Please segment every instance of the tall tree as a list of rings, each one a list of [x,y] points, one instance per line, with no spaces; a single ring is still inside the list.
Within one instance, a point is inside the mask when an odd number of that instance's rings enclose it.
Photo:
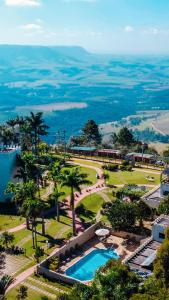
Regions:
[[[21,211],[22,215],[30,218],[31,219],[32,227],[32,236],[33,248],[36,248],[37,246],[37,218],[41,216],[43,212],[43,211],[46,206],[44,202],[38,199],[33,199],[29,198],[25,200],[22,206]]]
[[[145,220],[149,220],[152,215],[152,211],[150,207],[142,200],[141,200],[137,203],[136,204],[137,214],[137,218],[139,222],[139,226],[142,227],[143,227],[143,221]]]
[[[124,230],[129,229],[133,226],[135,225],[136,219],[136,211],[135,204],[131,203],[126,203],[120,200],[118,200],[111,202],[107,202],[107,203],[103,205],[103,214],[106,215],[111,224],[113,229],[116,230]]]
[[[78,191],[81,192],[81,186],[85,184],[90,184],[90,182],[91,181],[87,180],[87,174],[81,173],[80,172],[79,168],[73,168],[70,170],[64,170],[62,173],[61,177],[62,181],[61,186],[66,186],[70,188],[71,195],[70,196],[70,204],[72,212],[72,219],[73,235],[76,235],[75,215],[74,194],[74,191]]]
[[[60,203],[59,199],[60,201],[60,197],[65,195],[65,193],[60,190],[59,189],[57,185],[54,189],[54,190],[51,196],[50,197],[50,201],[54,202],[56,209],[57,218],[57,222],[60,222]]]
[[[88,120],[88,122],[87,122],[82,130],[82,135],[86,138],[84,139],[88,142],[86,143],[92,144],[92,143],[96,145],[100,144],[101,142],[101,134],[99,132],[99,128],[95,121],[93,120]]]
[[[20,207],[27,198],[31,198],[35,197],[35,196],[37,192],[38,191],[37,186],[33,181],[28,181],[26,182],[19,182],[15,184],[16,183],[10,182],[9,181],[7,188],[5,192],[8,194],[8,193],[12,193],[12,200]]]
[[[124,127],[119,131],[118,136],[118,143],[123,146],[129,146],[134,143],[134,137],[132,133],[127,127]]]
[[[43,113],[41,112],[35,113],[31,112],[30,114],[31,115],[27,117],[26,120],[28,123],[28,127],[31,134],[32,139],[32,143],[36,154],[37,154],[38,148],[37,149],[38,144],[40,141],[40,137],[43,136],[47,135],[47,129],[49,128],[45,123],[42,117],[43,115]]]

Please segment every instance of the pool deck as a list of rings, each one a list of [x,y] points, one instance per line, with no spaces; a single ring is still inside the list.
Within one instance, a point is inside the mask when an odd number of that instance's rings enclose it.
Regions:
[[[123,246],[124,239],[113,235],[110,235],[106,240],[104,243],[99,241],[98,237],[95,237],[83,245],[81,253],[77,256],[73,258],[69,259],[64,262],[63,263],[59,270],[61,273],[65,273],[66,270],[73,265],[83,257],[91,252],[96,249],[107,249],[112,247],[113,251],[114,249],[120,257],[122,261],[125,259],[127,259],[135,250],[138,246],[137,247],[133,247],[132,251],[130,251]]]

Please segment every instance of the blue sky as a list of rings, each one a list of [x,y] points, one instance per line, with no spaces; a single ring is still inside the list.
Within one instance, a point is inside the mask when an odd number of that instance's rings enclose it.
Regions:
[[[145,53],[168,53],[169,49],[169,0],[0,0],[0,44],[30,44],[53,45],[80,45],[93,52],[108,53],[136,53],[140,52]]]

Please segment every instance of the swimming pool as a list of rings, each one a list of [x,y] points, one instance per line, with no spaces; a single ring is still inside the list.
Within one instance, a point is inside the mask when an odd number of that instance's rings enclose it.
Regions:
[[[112,258],[117,259],[119,259],[119,256],[115,250],[111,249],[95,249],[88,254],[82,258],[77,262],[66,270],[65,273],[68,276],[77,279],[81,281],[88,281],[93,279],[98,268],[102,266],[109,260]]]

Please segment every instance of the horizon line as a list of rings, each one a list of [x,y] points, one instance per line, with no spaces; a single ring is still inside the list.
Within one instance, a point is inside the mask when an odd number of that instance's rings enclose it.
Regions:
[[[31,44],[13,43],[1,43],[0,41],[0,46],[11,46],[30,47],[41,47],[52,48],[56,47],[75,48],[80,48],[84,50],[90,54],[110,55],[166,55],[164,56],[168,55],[169,57],[169,51],[148,51],[139,51],[125,50],[127,51],[120,50],[114,51],[116,50],[109,51],[111,50],[104,50],[102,51],[87,49],[88,48],[81,45],[69,45],[59,44],[61,45],[55,44],[57,45],[51,44],[53,45],[47,44]]]

